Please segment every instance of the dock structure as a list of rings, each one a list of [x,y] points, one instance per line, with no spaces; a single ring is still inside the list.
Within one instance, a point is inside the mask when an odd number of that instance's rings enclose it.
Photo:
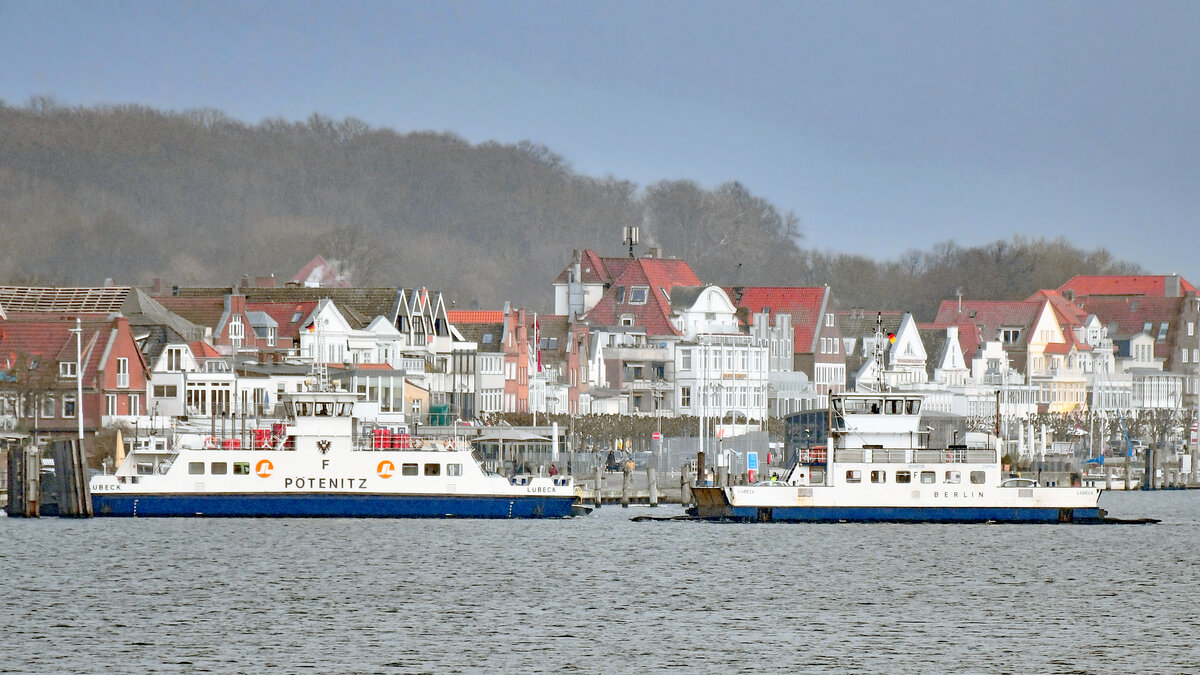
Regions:
[[[85,451],[77,439],[55,441],[48,447],[53,460],[48,464],[43,462],[41,449],[26,438],[23,442],[7,443],[8,501],[5,510],[8,516],[34,518],[44,515],[67,517],[91,517],[93,513]]]

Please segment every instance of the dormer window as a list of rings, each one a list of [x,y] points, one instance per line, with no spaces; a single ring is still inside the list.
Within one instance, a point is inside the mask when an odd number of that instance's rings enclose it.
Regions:
[[[630,314],[625,314],[620,317],[620,326],[630,327],[634,326],[635,317]]]
[[[648,297],[649,287],[643,286],[635,286],[631,288],[629,300],[629,304],[646,304]]]
[[[59,377],[65,379],[74,379],[77,374],[77,364],[73,361],[64,361],[59,363]]]

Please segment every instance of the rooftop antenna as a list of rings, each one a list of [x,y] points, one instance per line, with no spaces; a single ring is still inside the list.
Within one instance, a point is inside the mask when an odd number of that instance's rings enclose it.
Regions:
[[[622,243],[628,245],[630,258],[634,258],[633,246],[639,243],[639,226],[634,225],[632,226],[623,226],[623,238]]]

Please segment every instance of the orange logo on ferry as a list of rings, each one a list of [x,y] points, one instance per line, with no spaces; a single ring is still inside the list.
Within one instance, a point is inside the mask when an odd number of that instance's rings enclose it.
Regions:
[[[393,474],[395,470],[394,464],[389,460],[383,460],[378,464],[377,471],[378,475],[383,478],[390,478]]]
[[[256,474],[261,477],[266,478],[270,476],[273,472],[273,465],[271,461],[267,459],[261,459],[256,466]]]

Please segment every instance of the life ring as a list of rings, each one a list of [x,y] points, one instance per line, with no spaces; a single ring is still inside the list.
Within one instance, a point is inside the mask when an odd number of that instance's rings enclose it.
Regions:
[[[204,439],[204,449],[213,449],[217,448],[217,440],[211,436]]]

